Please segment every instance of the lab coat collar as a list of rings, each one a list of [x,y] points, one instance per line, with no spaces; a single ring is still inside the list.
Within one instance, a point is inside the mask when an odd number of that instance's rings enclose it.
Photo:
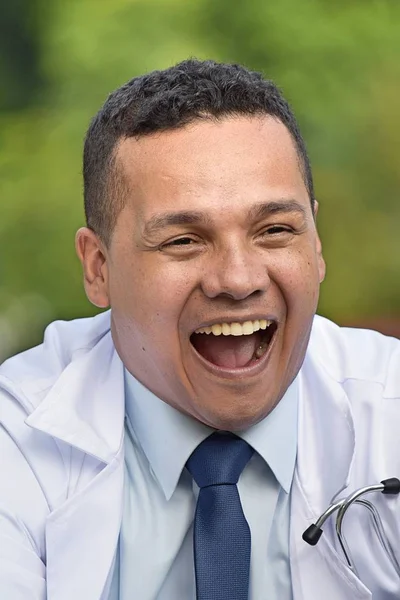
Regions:
[[[302,538],[303,533],[326,509],[334,499],[348,495],[349,491],[348,487],[355,456],[355,432],[350,403],[341,383],[328,373],[319,355],[324,348],[320,346],[314,350],[310,347],[299,375],[299,416],[297,464],[292,488],[291,503],[290,553],[293,600],[315,599],[321,597],[321,589],[316,582],[320,582],[323,586],[324,599],[351,598],[355,600],[371,600],[371,593],[366,587],[345,564],[343,554],[336,552],[334,540],[330,537],[331,527],[327,529],[316,546],[310,546]]]
[[[25,422],[31,427],[44,432],[105,464],[103,468],[95,467],[92,479],[53,510],[46,520],[45,530],[47,555],[46,576],[47,600],[68,600],[79,597],[88,600],[106,600],[111,580],[113,563],[121,524],[123,502],[124,458],[123,436],[124,432],[124,385],[123,366],[114,347],[109,327],[109,315],[101,315],[87,328],[54,324],[47,335],[47,342],[39,351],[45,355],[43,374],[40,381],[26,376],[15,382],[13,391],[25,406],[36,407]],[[45,371],[48,361],[52,361],[50,372]],[[87,462],[78,469],[88,469]],[[7,367],[8,373],[14,368],[12,364]]]
[[[309,350],[299,375],[299,407],[297,471],[298,480],[312,512],[317,518],[327,507],[348,486],[355,453],[355,432],[350,403],[341,383],[333,378],[325,369],[324,365],[314,351]]]
[[[27,425],[44,432],[108,464],[116,455],[121,446],[123,439],[124,407],[124,388],[123,365],[116,352],[112,340],[110,330],[87,352],[78,354],[65,368],[40,404],[25,421]]]

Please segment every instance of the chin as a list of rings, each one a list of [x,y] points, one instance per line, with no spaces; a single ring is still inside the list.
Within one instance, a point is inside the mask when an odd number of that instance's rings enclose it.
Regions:
[[[196,418],[214,429],[225,431],[237,432],[245,430],[256,424],[268,415],[271,411],[273,407],[265,406],[256,408],[254,404],[248,406],[232,407],[228,410],[215,411],[215,406],[213,411],[207,411],[203,410],[201,416],[196,416]]]

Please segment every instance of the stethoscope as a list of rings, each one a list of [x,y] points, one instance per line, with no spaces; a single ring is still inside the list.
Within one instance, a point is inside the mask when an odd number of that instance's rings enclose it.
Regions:
[[[302,536],[304,541],[313,546],[317,544],[323,532],[321,527],[330,516],[337,511],[336,524],[336,532],[347,563],[350,569],[358,576],[357,570],[352,560],[348,546],[342,532],[342,526],[344,517],[350,506],[354,503],[361,505],[368,509],[372,516],[375,533],[379,541],[400,578],[400,565],[386,534],[379,514],[375,506],[367,500],[360,498],[366,494],[379,491],[384,494],[400,494],[400,480],[396,478],[389,478],[378,484],[359,488],[347,497],[336,502],[330,505],[314,524],[310,525],[304,532]]]

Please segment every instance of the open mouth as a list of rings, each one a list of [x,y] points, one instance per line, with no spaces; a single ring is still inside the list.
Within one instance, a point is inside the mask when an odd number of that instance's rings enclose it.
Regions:
[[[277,329],[277,322],[262,319],[253,321],[215,324],[211,326],[197,329],[191,336],[190,340],[196,351],[206,360],[213,365],[226,369],[236,369],[249,367],[256,363],[265,355]]]

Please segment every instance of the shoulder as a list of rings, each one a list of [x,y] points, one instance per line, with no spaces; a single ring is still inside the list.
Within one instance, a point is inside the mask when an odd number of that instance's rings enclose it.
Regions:
[[[28,414],[34,410],[46,393],[54,384],[68,365],[80,355],[91,350],[110,329],[110,313],[106,312],[91,318],[85,318],[68,321],[55,321],[46,328],[43,343],[10,358],[0,365],[0,390],[18,399]]]
[[[329,376],[339,383],[344,384],[351,381],[379,386],[384,397],[393,398],[400,398],[400,340],[386,336],[371,330],[341,327],[323,317],[315,316],[307,354],[312,361]]]
[[[334,390],[333,395],[337,413],[344,415],[355,435],[355,450],[352,474],[356,487],[366,485],[375,479],[380,480],[386,477],[398,476],[400,469],[400,451],[398,434],[400,423],[400,340],[386,336],[371,330],[340,327],[324,318],[316,317],[314,322],[305,363],[312,391],[321,379],[327,384],[325,390]],[[319,394],[316,402],[323,401],[324,397]]]
[[[90,319],[79,319],[69,322],[57,321],[48,326],[42,344],[7,360],[0,367],[0,454],[7,457],[7,461],[0,461],[0,484],[11,481],[13,485],[3,485],[0,510],[5,517],[0,523],[0,538],[8,534],[7,523],[16,523],[12,533],[20,539],[30,539],[41,557],[45,554],[44,524],[48,514],[64,501],[70,487],[70,474],[74,464],[78,473],[83,456],[66,444],[41,431],[28,426],[26,419],[40,405],[66,368],[83,353],[90,351],[109,330],[109,314],[105,313]]]
[[[62,489],[64,485],[63,480],[65,473],[65,457],[70,450],[39,429],[32,428],[26,422],[27,418],[40,406],[66,369],[83,354],[88,352],[109,332],[110,318],[107,312],[93,318],[79,319],[68,322],[60,321],[54,322],[47,327],[42,344],[9,359],[0,366],[0,447],[8,458],[7,464],[2,464],[2,469],[10,469],[14,474],[14,479],[20,479],[35,486],[35,481],[40,479],[42,471],[52,476],[47,478],[54,489]],[[52,505],[52,498],[47,498],[48,505]],[[0,473],[0,479],[6,475]]]
[[[10,448],[8,455],[15,454],[15,465],[18,460],[17,455],[25,457],[26,465],[32,465],[46,455],[45,468],[49,467],[49,457],[58,465],[60,460],[60,445],[50,436],[37,429],[30,427],[25,421],[36,410],[47,397],[65,371],[84,354],[88,354],[109,331],[110,323],[109,313],[103,313],[92,318],[53,322],[46,328],[43,344],[8,359],[0,367],[0,447],[2,442]]]

